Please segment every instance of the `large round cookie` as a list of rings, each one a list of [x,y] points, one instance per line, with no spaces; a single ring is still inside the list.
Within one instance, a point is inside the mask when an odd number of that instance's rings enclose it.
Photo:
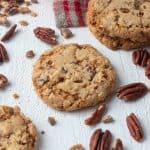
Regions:
[[[6,106],[0,106],[0,150],[35,150],[36,146],[37,138],[37,134],[36,129],[32,122],[21,113],[18,107],[14,107],[14,108]]]
[[[115,74],[113,69],[110,63],[107,58],[106,58],[90,45],[67,44],[65,45],[59,45],[43,53],[34,65],[33,72],[32,76],[33,84],[37,93],[45,103],[46,103],[50,106],[55,108],[59,110],[70,111],[75,110],[94,105],[105,100],[107,95],[111,93],[115,83]]]
[[[129,49],[136,48],[148,45],[150,45],[150,1],[148,0],[90,0],[88,7],[87,18],[87,23],[91,31],[96,37],[97,39],[107,46],[112,49],[120,49],[118,48]]]

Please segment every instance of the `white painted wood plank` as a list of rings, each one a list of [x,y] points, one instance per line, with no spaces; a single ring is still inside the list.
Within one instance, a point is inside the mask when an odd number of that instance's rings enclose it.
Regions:
[[[19,31],[17,36],[5,44],[7,49],[10,56],[10,62],[0,66],[0,73],[5,74],[9,78],[11,85],[5,90],[0,92],[0,104],[15,105],[19,105],[24,113],[31,118],[36,125],[38,129],[40,137],[39,150],[67,150],[72,144],[81,143],[85,146],[86,150],[88,150],[88,146],[90,137],[92,132],[97,128],[110,129],[115,137],[120,137],[127,149],[136,150],[148,150],[149,148],[150,135],[147,133],[150,133],[150,122],[149,115],[150,105],[149,106],[150,93],[143,98],[135,102],[131,103],[126,103],[119,100],[114,96],[109,98],[111,100],[108,106],[108,114],[110,114],[115,118],[115,122],[106,125],[102,123],[97,125],[93,127],[89,127],[84,125],[84,120],[95,108],[90,108],[85,110],[69,113],[60,112],[53,109],[49,108],[38,98],[33,89],[31,78],[32,66],[41,53],[45,50],[49,48],[49,46],[41,42],[35,38],[33,33],[33,29],[38,26],[45,26],[55,28],[58,35],[60,31],[55,27],[55,23],[52,8],[52,0],[39,0],[41,4],[32,6],[33,10],[39,14],[39,16],[35,18],[27,15],[21,15],[12,17],[11,19],[14,24],[21,20],[26,20],[29,22],[29,26],[25,27],[19,27],[18,29]],[[144,71],[143,69],[132,64],[131,56],[131,52],[121,51],[114,52],[109,50],[103,45],[99,43],[89,31],[88,28],[73,28],[72,30],[75,35],[75,37],[67,40],[59,39],[61,43],[70,43],[72,42],[84,44],[86,43],[91,44],[95,47],[106,56],[110,59],[117,73],[118,77],[118,81],[117,85],[125,84],[136,81],[140,81],[144,82],[148,85],[150,85],[149,81],[144,75]],[[146,136],[144,142],[140,143],[135,142],[130,136],[126,124],[125,119],[127,115],[132,112],[135,112],[140,119],[144,128],[144,132]],[[32,49],[36,52],[36,57],[32,60],[25,58],[25,51]],[[55,116],[57,122],[56,126],[52,127],[48,124],[47,119],[48,116]],[[14,101],[11,96],[13,92],[17,92],[20,96],[19,100]],[[40,131],[45,130],[45,135],[40,135]],[[7,29],[0,27],[2,33]]]

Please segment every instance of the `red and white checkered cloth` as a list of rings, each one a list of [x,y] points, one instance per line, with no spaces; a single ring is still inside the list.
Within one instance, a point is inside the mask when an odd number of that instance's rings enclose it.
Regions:
[[[56,25],[58,28],[65,27],[70,27],[85,26],[86,24],[85,18],[86,14],[87,7],[88,5],[88,1],[90,0],[54,0],[53,5],[54,13],[55,15]]]

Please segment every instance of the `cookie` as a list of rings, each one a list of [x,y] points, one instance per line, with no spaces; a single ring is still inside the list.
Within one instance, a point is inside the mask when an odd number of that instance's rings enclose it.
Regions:
[[[54,108],[60,110],[67,111],[71,111],[83,108],[90,106],[93,106],[100,102],[104,102],[107,96],[112,92],[115,82],[115,73],[108,59],[106,58],[90,45],[66,44],[64,45],[59,45],[52,48],[52,49],[47,51],[42,54],[35,64],[33,69],[32,78],[34,87],[37,93],[45,103]]]
[[[37,138],[37,132],[35,127],[31,121],[31,120],[24,116],[20,111],[18,107],[14,107],[4,106],[0,106],[0,150],[35,150],[36,146]]]
[[[145,46],[150,45],[150,1],[140,0],[90,0],[88,7],[87,16],[87,23],[89,28],[96,38],[104,44],[111,49],[130,49],[137,48]]]

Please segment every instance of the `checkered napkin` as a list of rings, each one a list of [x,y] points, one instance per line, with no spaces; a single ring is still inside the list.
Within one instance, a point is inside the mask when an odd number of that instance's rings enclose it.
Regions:
[[[85,18],[86,14],[87,7],[88,5],[88,1],[90,0],[54,0],[53,5],[54,14],[55,14],[56,25],[58,28],[65,27],[72,27],[85,26],[86,24]]]

